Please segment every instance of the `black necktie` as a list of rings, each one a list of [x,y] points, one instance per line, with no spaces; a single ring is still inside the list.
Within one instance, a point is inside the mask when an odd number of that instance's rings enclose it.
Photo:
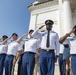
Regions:
[[[50,44],[49,41],[50,43],[49,39],[50,35],[50,30],[48,30],[47,38],[46,45],[47,49],[48,48]]]

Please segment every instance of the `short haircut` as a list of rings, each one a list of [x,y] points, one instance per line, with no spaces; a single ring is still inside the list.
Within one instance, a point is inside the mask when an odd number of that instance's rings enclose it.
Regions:
[[[3,35],[2,38],[8,38],[8,36],[7,35]]]
[[[19,36],[15,33],[13,33],[12,36],[14,35],[18,37]]]
[[[29,32],[30,34],[30,32],[34,32],[34,30],[32,28]]]

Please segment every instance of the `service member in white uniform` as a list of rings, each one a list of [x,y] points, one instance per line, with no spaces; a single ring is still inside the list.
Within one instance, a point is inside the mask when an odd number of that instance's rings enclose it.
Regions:
[[[8,47],[7,41],[5,41],[8,37],[5,35],[4,34],[2,38],[3,40],[0,44],[0,75],[4,75],[3,74],[4,63],[7,51],[7,45]]]
[[[22,61],[22,75],[33,75],[34,68],[35,64],[35,55],[38,51],[37,50],[39,47],[40,43],[39,39],[34,38],[30,35],[33,33],[33,30],[30,30],[29,33],[28,37],[29,35],[29,39],[25,42],[25,46],[24,53]]]
[[[70,48],[71,60],[71,66],[73,75],[76,75],[76,25],[75,25],[72,30],[73,31],[71,31],[62,37],[60,38],[59,42],[62,43],[63,43],[65,40],[68,45],[69,43]],[[74,36],[72,36],[68,38],[66,38],[72,34],[73,32],[74,34]]]
[[[12,68],[14,57],[18,54],[16,53],[20,51],[19,45],[20,46],[17,42],[18,35],[15,33],[12,34],[13,41],[10,43],[9,42],[7,53],[7,57],[6,55],[4,66],[5,64],[5,75],[11,75]]]
[[[25,46],[24,50],[24,54],[22,60],[22,75],[32,75],[34,70],[35,62],[35,55],[38,51],[36,50],[38,49],[40,44],[40,40],[36,38],[34,38],[30,35],[32,34],[34,30],[30,30],[28,34],[25,34],[21,36],[19,40],[21,41],[24,36],[28,35],[28,37],[25,42],[24,45]]]
[[[52,20],[46,20],[45,23],[46,24],[42,26],[34,31],[32,35],[34,37],[39,37],[37,38],[42,39],[41,42],[41,46],[40,44],[41,49],[40,56],[40,75],[54,75],[54,74],[55,60],[56,62],[58,55],[59,57],[59,47],[60,49],[59,44],[60,46],[59,41],[59,37],[57,33],[53,31],[52,32],[52,28],[54,23]],[[44,32],[39,32],[39,29],[43,28],[45,25],[47,30]],[[55,49],[56,51],[56,56],[55,53]]]

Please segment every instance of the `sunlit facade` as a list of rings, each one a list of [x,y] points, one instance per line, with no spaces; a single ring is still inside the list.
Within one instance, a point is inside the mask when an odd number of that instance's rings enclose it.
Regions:
[[[54,21],[53,30],[59,33],[59,36],[61,36],[71,30],[71,29],[76,23],[76,0],[36,0],[35,2],[31,4],[28,8],[29,9],[31,14],[30,18],[30,22],[29,29],[35,29],[40,26],[43,25],[44,25],[45,20],[50,19]],[[42,29],[45,30],[45,29],[46,28]]]

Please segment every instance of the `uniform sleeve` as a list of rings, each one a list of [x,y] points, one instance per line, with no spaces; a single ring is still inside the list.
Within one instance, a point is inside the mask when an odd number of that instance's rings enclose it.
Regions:
[[[36,38],[41,39],[42,37],[41,38],[42,35],[39,31],[39,29],[36,29],[32,34],[33,37]]]
[[[37,45],[37,49],[40,48],[41,42],[40,38],[39,40],[38,38]]]
[[[20,44],[17,45],[17,50],[20,51],[22,50],[22,45]]]
[[[59,41],[59,37],[57,33],[56,32],[55,43],[56,55],[59,56],[60,46]]]

